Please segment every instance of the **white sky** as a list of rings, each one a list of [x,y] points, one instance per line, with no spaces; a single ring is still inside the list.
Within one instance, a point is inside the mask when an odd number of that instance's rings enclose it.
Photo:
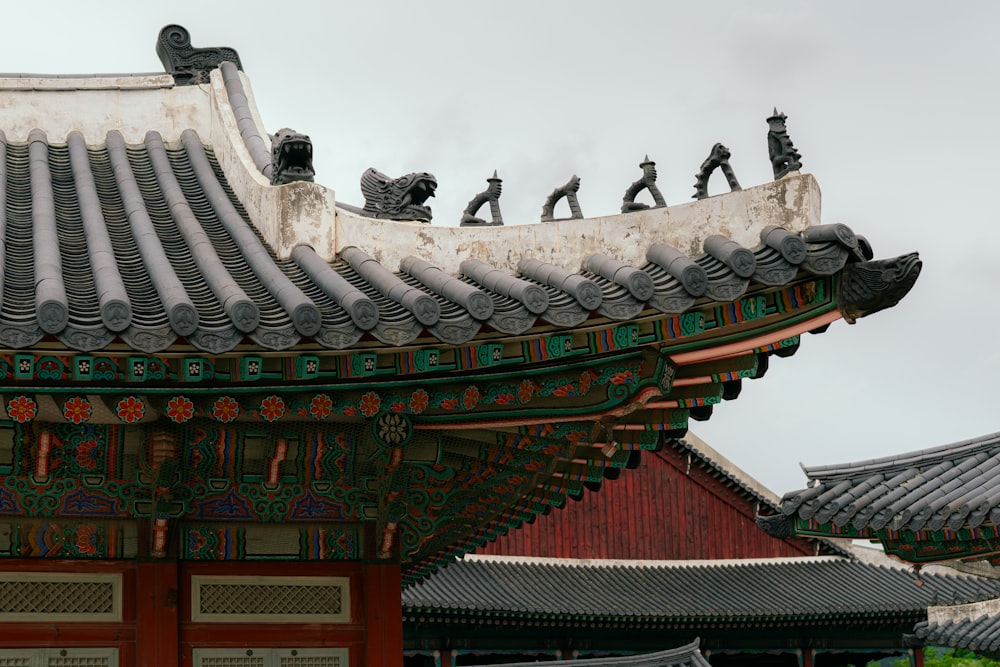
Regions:
[[[996,342],[1000,277],[1000,218],[996,192],[1000,176],[999,2],[898,1],[818,3],[791,1],[705,3],[506,0],[502,2],[186,2],[132,2],[36,2],[5,5],[0,72],[95,73],[163,71],[153,48],[161,26],[177,22],[190,30],[194,47],[229,46],[238,49],[268,131],[289,126],[312,136],[318,181],[335,189],[339,200],[360,205],[359,176],[370,165],[392,176],[422,170],[436,174],[435,224],[456,224],[465,205],[495,168],[505,183],[501,205],[507,224],[535,222],[547,194],[575,173],[581,177],[580,202],[585,216],[615,213],[645,154],[656,160],[660,187],[670,205],[691,200],[695,172],[717,140],[731,148],[733,169],[744,188],[771,180],[764,121],[774,106],[787,114],[790,137],[824,190],[823,221],[845,223],[869,239],[878,258],[919,250],[925,266],[914,290],[899,306],[851,325],[839,321],[823,336],[806,336],[796,356],[774,360],[764,380],[745,382],[740,399],[717,406],[711,422],[694,424],[696,433],[779,494],[805,484],[797,462],[811,465],[844,462],[934,446],[1000,430],[1000,355]],[[713,195],[726,187],[719,173],[712,180]]]

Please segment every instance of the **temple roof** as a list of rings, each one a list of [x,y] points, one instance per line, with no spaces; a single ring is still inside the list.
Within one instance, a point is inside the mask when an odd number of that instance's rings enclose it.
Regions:
[[[834,556],[773,559],[694,561],[587,561],[502,557],[468,556],[441,569],[433,577],[403,590],[404,619],[427,616],[458,622],[481,617],[492,623],[515,618],[541,625],[562,619],[591,624],[626,620],[633,627],[644,624],[695,624],[728,621],[764,622],[801,621],[834,622],[838,619],[914,614],[922,615],[928,606],[946,601],[976,601],[990,598],[1000,587],[998,580],[941,574],[924,574],[919,585],[911,572]]]
[[[852,463],[803,468],[810,482],[808,488],[784,494],[779,515],[760,518],[761,525],[771,532],[850,537],[868,537],[881,539],[891,552],[907,560],[926,562],[977,555],[988,556],[997,549],[996,532],[1000,522],[1000,434],[992,434],[952,444]]]

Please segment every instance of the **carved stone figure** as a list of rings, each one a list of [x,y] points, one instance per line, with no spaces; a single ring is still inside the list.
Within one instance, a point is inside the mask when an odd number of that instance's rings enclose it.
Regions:
[[[622,214],[651,208],[648,204],[635,201],[635,197],[643,190],[647,190],[654,199],[655,204],[652,208],[661,208],[666,207],[666,202],[655,183],[657,176],[654,162],[646,155],[644,161],[639,165],[643,172],[642,177],[631,184],[624,193],[621,210]]]
[[[365,199],[363,212],[371,217],[401,220],[416,220],[428,222],[432,219],[432,210],[423,204],[429,197],[433,197],[437,186],[437,181],[433,175],[425,172],[411,173],[399,178],[393,179],[373,168],[369,168],[361,176],[361,189]]]
[[[190,34],[184,27],[177,25],[168,25],[161,30],[157,40],[156,51],[167,73],[173,75],[176,85],[194,85],[209,82],[209,71],[218,68],[224,60],[234,63],[238,69],[243,70],[237,50],[227,47],[195,48],[191,46]]]
[[[775,107],[772,116],[766,119],[769,127],[768,140],[769,155],[775,180],[779,179],[791,172],[800,170],[802,165],[800,160],[801,156],[795,149],[785,127],[786,114],[779,113]]]
[[[571,214],[570,219],[581,219],[584,217],[578,201],[577,194],[580,187],[580,180],[578,176],[573,175],[568,182],[564,185],[555,189],[548,197],[543,205],[541,217],[541,221],[550,221],[554,220],[554,209],[559,200],[565,197],[570,208]]]
[[[918,253],[914,252],[891,259],[878,260],[848,264],[843,273],[838,295],[839,307],[845,320],[853,324],[857,319],[896,305],[912,288],[922,268]]]
[[[708,197],[707,186],[709,177],[716,168],[720,167],[732,191],[737,191],[741,188],[729,163],[730,150],[721,143],[716,143],[713,147],[709,156],[703,163],[699,171],[696,175],[695,194],[695,199],[703,199]]]
[[[503,222],[498,201],[502,191],[502,180],[498,178],[495,170],[493,176],[487,179],[488,186],[484,191],[478,194],[469,202],[462,215],[460,226],[502,226]],[[488,222],[483,219],[476,217],[476,213],[483,204],[489,202],[492,220]]]
[[[271,185],[279,185],[299,181],[313,182],[315,175],[312,162],[312,146],[310,138],[306,135],[289,128],[282,128],[272,138],[272,162]]]

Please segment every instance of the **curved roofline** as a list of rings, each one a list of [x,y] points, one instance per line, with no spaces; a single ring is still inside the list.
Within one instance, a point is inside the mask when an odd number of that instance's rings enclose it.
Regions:
[[[940,446],[856,462],[821,466],[801,466],[810,481],[820,478],[828,479],[868,472],[913,466],[932,461],[964,455],[983,449],[995,446],[1000,442],[1000,432]]]

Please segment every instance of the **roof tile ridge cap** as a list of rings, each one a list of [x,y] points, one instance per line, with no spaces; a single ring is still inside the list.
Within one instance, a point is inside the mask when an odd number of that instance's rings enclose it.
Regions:
[[[676,439],[686,445],[703,459],[718,465],[724,473],[731,476],[736,481],[746,485],[765,500],[777,507],[781,505],[781,498],[773,491],[765,486],[761,482],[734,463],[690,430],[683,437]]]
[[[809,478],[820,477],[830,477],[862,472],[870,472],[874,470],[888,467],[912,465],[936,457],[943,452],[949,452],[953,454],[963,454],[980,449],[1000,445],[1000,432],[943,445],[882,457],[847,463],[818,466],[810,466],[800,465]]]
[[[55,198],[49,156],[49,146],[46,134],[37,128],[30,131],[27,140],[29,151],[28,165],[30,189],[32,228],[32,251],[33,279],[35,286],[35,308],[38,325],[48,334],[54,334],[63,330],[69,322],[69,302],[64,279],[55,206]]]
[[[435,299],[421,290],[408,284],[384,266],[372,256],[357,246],[347,246],[338,253],[360,276],[385,297],[399,304],[413,315],[425,327],[432,326],[440,320],[440,307]]]
[[[224,61],[219,68],[223,81],[225,93],[245,147],[249,153],[252,160],[259,170],[266,178],[270,179],[273,168],[272,156],[270,148],[261,136],[250,108],[249,98],[240,76],[240,72],[236,65],[229,61]],[[242,96],[242,100],[233,100],[236,95]],[[247,127],[244,121],[249,121],[251,126]]]

